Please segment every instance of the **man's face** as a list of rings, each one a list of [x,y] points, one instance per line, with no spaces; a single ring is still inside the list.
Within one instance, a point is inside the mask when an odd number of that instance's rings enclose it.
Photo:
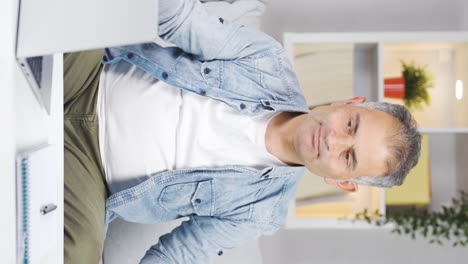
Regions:
[[[350,104],[321,106],[312,110],[296,131],[295,146],[299,157],[305,166],[313,173],[326,178],[339,179],[349,179],[362,176],[375,176],[384,174],[387,170],[386,165],[387,152],[386,141],[390,136],[395,134],[400,125],[397,119],[382,111],[372,110]]]

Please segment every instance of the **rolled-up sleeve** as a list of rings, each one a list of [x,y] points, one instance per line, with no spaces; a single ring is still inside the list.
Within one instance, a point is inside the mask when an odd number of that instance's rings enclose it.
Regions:
[[[254,55],[269,50],[282,46],[272,38],[264,33],[227,21],[221,17],[213,16],[206,12],[201,3],[197,0],[159,0],[159,34],[161,38],[174,44],[186,52],[198,56],[200,60],[205,60],[205,61],[217,59],[222,60],[231,60]]]
[[[223,255],[224,251],[230,249],[237,247],[260,236],[261,232],[259,227],[256,223],[245,221],[235,221],[212,217],[192,216],[190,220],[184,222],[170,233],[164,235],[159,238],[159,242],[148,250],[140,263],[143,264],[183,264],[202,264],[209,263],[209,259],[214,256],[219,256]]]

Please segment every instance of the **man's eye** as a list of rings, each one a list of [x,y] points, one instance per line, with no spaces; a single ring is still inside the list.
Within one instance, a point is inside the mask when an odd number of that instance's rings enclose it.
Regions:
[[[348,121],[347,125],[347,129],[350,133],[352,129],[352,124],[351,119],[350,121]]]

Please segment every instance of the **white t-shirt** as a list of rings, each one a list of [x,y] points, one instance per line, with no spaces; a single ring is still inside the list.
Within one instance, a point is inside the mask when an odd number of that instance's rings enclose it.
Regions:
[[[241,114],[222,102],[174,87],[156,79],[134,65],[122,60],[118,63],[105,65],[100,77],[98,100],[99,136],[101,156],[108,186],[112,193],[132,187],[147,179],[150,175],[161,171],[202,167],[221,167],[227,165],[243,165],[261,169],[270,166],[285,166],[285,164],[267,151],[265,145],[265,135],[267,124],[278,113],[268,113],[251,117]]]

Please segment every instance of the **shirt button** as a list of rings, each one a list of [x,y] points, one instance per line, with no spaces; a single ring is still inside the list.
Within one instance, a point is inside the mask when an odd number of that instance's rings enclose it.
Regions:
[[[153,48],[151,47],[153,46],[149,43],[145,43],[144,45],[143,43],[143,49],[146,50]]]
[[[273,110],[275,109],[270,106],[268,106],[264,105],[263,107],[262,105],[263,109],[265,109],[271,111],[275,111]]]
[[[195,203],[199,203],[197,204],[201,203],[201,200],[197,198],[196,200],[195,198]]]
[[[264,177],[265,179],[269,178],[269,175],[265,175]]]
[[[211,69],[209,68],[205,68],[204,71],[205,74],[209,74],[211,71]]]
[[[172,48],[172,52],[171,54],[174,58],[178,58],[183,52],[183,50],[179,48],[174,48],[173,50]]]
[[[201,90],[200,93],[203,97],[204,96],[206,95],[206,91],[205,90]]]
[[[108,57],[106,56],[104,56],[103,59],[104,61],[108,61]]]
[[[219,19],[220,23],[224,24],[222,23],[224,23],[224,19],[220,17]]]
[[[245,109],[246,107],[247,106],[243,103],[241,103],[240,106],[241,109]]]
[[[132,59],[134,56],[134,54],[132,53],[128,53],[127,56],[128,59]]]
[[[220,250],[217,254],[219,255],[217,256],[219,256],[223,255],[223,251]]]
[[[162,74],[162,78],[165,79],[167,79],[169,75],[167,74],[169,73],[163,72]]]

